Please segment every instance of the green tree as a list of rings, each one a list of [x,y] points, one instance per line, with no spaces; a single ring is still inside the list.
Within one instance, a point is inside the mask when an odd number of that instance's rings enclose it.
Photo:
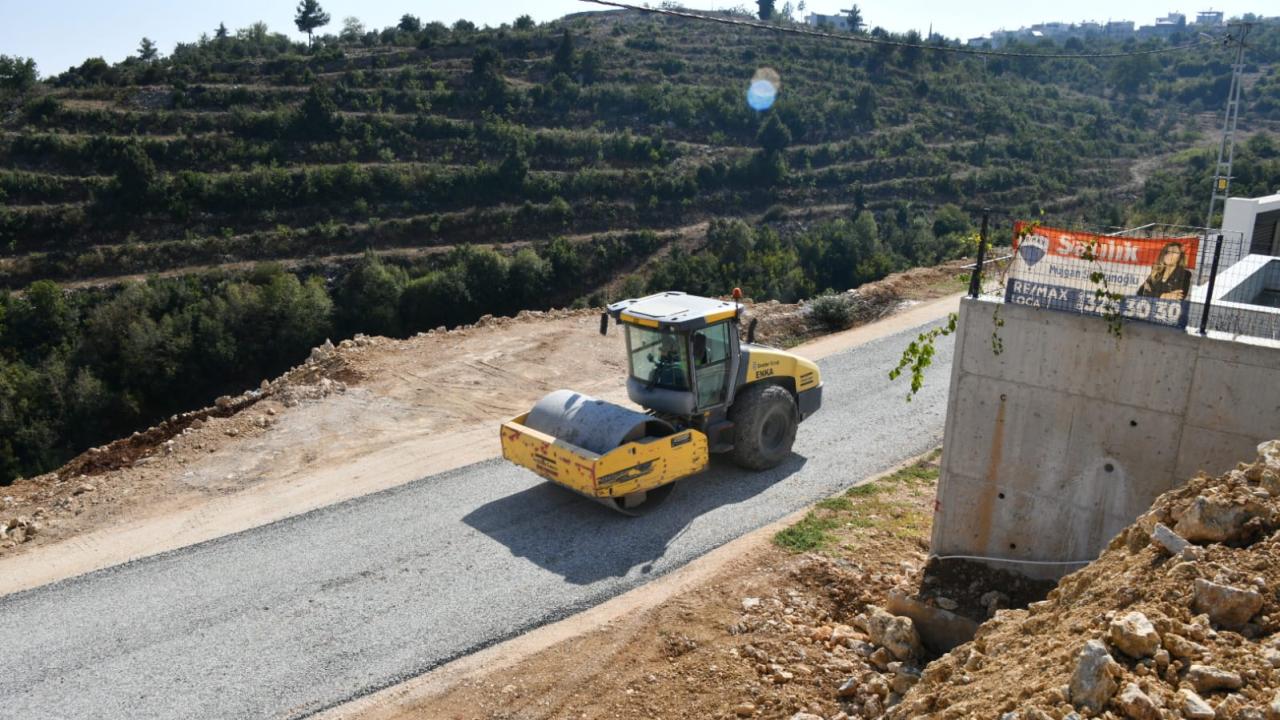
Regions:
[[[903,65],[906,69],[914,69],[917,65],[923,54],[923,50],[920,46],[922,41],[920,34],[913,29],[907,32],[903,40],[907,44],[899,48]]]
[[[520,16],[515,20],[514,25],[515,29],[524,31],[533,29],[535,27],[535,23],[531,16],[526,14]]]
[[[775,12],[775,0],[757,0],[759,18],[766,21],[772,18]]]
[[[229,34],[225,24],[220,22],[219,26],[215,31],[214,37],[216,41],[224,41],[228,39]]]
[[[874,127],[876,123],[877,97],[874,89],[869,85],[863,85],[856,94],[854,104],[854,116],[857,121],[867,127]]]
[[[139,142],[131,140],[121,151],[116,162],[115,189],[126,210],[143,210],[151,197],[159,176],[153,161]]]
[[[364,24],[355,16],[350,16],[343,19],[343,28],[339,35],[342,40],[351,43],[358,41],[366,32]]]
[[[552,273],[551,264],[530,248],[523,248],[511,258],[508,271],[508,283],[512,306],[516,309],[533,309],[547,306],[547,295],[550,290],[550,280]]]
[[[333,135],[339,128],[341,121],[336,103],[325,84],[316,83],[311,86],[304,101],[295,115],[294,124],[295,132],[302,137],[317,139],[325,138]]]
[[[32,59],[5,55],[0,55],[0,89],[20,93],[26,92],[34,85],[37,79],[36,63]]]
[[[563,32],[561,39],[553,58],[553,67],[556,71],[569,75],[573,74],[575,63],[575,56],[573,39],[567,27]]]
[[[24,359],[32,365],[37,365],[51,354],[66,349],[74,338],[77,320],[75,310],[69,302],[63,289],[50,280],[39,280],[28,286],[21,299],[11,306],[6,330],[5,339],[22,352]]]
[[[416,33],[421,31],[422,25],[421,19],[414,15],[406,13],[401,17],[397,26],[399,30],[406,32]]]
[[[748,225],[740,220],[727,221],[715,219],[710,222],[707,232],[707,249],[724,264],[741,267],[745,265],[755,245],[754,233]]]
[[[529,161],[523,152],[517,148],[508,152],[499,168],[499,176],[505,189],[512,192],[520,191],[529,172]]]
[[[579,74],[583,84],[593,84],[599,79],[601,70],[603,66],[603,61],[599,52],[594,49],[588,49],[582,53],[579,59]]]
[[[313,44],[313,34],[315,30],[326,25],[330,22],[330,15],[321,8],[318,0],[301,0],[296,10],[295,23],[299,31],[307,33],[309,44]]]
[[[408,333],[420,332],[441,326],[453,327],[474,319],[471,312],[472,301],[461,266],[433,271],[424,276],[410,281],[405,287],[400,300],[400,310],[404,331]]]
[[[156,44],[150,38],[144,37],[141,41],[138,51],[138,56],[141,61],[149,63],[158,59],[159,54]]]
[[[861,33],[866,24],[861,10],[858,5],[854,4],[845,11],[847,18],[847,25],[849,30],[854,33]]]
[[[790,130],[782,121],[777,113],[770,113],[768,119],[763,124],[757,134],[757,142],[768,154],[776,154],[781,152],[791,143],[792,139]]]
[[[407,283],[407,276],[401,268],[385,264],[374,252],[368,250],[341,282],[336,293],[336,312],[342,332],[354,332],[358,331],[389,336],[399,333],[398,310],[402,293]]]
[[[1142,86],[1148,83],[1159,68],[1158,62],[1150,55],[1134,55],[1114,60],[1108,76],[1112,84],[1123,93],[1130,96],[1135,95],[1141,90]]]

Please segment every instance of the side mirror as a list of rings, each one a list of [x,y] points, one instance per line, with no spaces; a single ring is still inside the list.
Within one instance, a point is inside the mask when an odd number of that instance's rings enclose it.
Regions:
[[[610,317],[608,312],[601,312],[600,323],[600,335],[607,335],[608,328],[609,322]]]
[[[746,342],[752,345],[755,341],[755,333],[758,321],[758,318],[752,318],[748,325]]]

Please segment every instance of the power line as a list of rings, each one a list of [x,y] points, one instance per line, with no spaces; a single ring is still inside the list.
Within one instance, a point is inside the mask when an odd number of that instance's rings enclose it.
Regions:
[[[766,23],[741,19],[707,15],[680,10],[644,7],[611,0],[580,0],[583,2],[642,12],[743,27],[872,45],[878,45],[979,56],[1055,59],[1100,59],[1129,57],[1177,52],[1220,43],[1221,38],[1208,38],[1192,43],[1154,49],[1109,53],[1080,54],[1062,53],[1022,53],[943,45],[920,44],[862,35],[840,34],[802,28],[771,25]]]

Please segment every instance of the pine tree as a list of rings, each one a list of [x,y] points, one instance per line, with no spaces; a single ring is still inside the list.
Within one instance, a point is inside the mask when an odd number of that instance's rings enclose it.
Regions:
[[[847,26],[850,31],[856,33],[860,33],[865,26],[863,15],[858,5],[855,4],[845,11],[847,18]]]
[[[571,75],[574,69],[574,49],[572,37],[568,30],[564,29],[562,36],[561,41],[554,55],[553,63],[556,71]]]
[[[767,21],[773,16],[775,9],[775,0],[757,0],[759,10],[758,14],[760,19]]]
[[[215,32],[215,40],[220,41],[225,41],[228,37],[229,33],[224,23],[220,23],[218,27]]]
[[[141,41],[138,51],[138,55],[141,60],[145,62],[154,62],[158,57],[158,52],[157,47],[151,39],[144,37]]]
[[[783,150],[790,144],[792,137],[789,129],[780,119],[776,113],[770,113],[769,118],[760,129],[757,136],[757,141],[764,150],[771,154],[777,153]]]
[[[308,33],[309,44],[313,43],[313,34],[315,30],[326,25],[330,22],[330,15],[323,10],[317,0],[301,0],[297,8],[295,23],[299,31]]]

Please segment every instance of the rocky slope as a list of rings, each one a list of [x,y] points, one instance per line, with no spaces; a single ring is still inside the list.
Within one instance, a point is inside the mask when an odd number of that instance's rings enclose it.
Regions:
[[[1280,718],[1280,531],[1280,440],[1261,444],[1258,459],[1216,478],[1202,476],[1157,498],[1150,511],[1116,537],[1098,561],[1063,579],[1047,599],[1024,610],[1002,610],[980,627],[975,639],[926,666],[919,681],[887,715],[892,718],[996,717],[1033,720],[1081,717],[1239,719]]]

